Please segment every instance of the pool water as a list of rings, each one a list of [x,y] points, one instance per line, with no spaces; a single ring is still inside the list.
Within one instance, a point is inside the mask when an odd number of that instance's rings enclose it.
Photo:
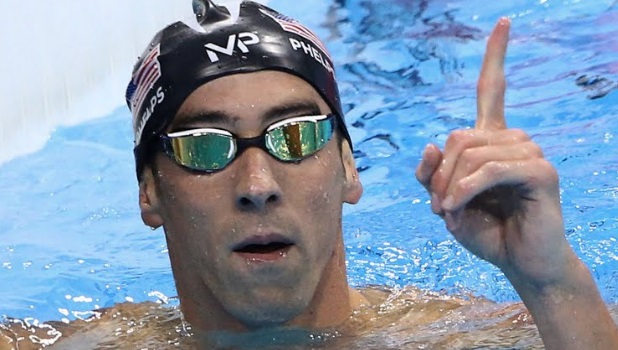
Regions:
[[[518,301],[518,297],[500,271],[463,250],[430,211],[427,195],[413,177],[424,146],[430,141],[442,145],[451,130],[473,126],[475,115],[475,87],[487,35],[498,17],[506,15],[514,20],[506,67],[508,85],[506,113],[509,126],[525,129],[542,148],[561,176],[561,191],[568,240],[591,269],[606,302],[617,303],[618,253],[618,159],[614,135],[618,133],[618,52],[618,9],[613,0],[463,1],[388,0],[316,0],[292,3],[280,0],[268,5],[306,23],[326,40],[334,58],[347,119],[365,192],[360,204],[345,207],[344,230],[350,280],[353,286],[384,285],[391,287],[413,286],[446,294],[476,295],[500,302]],[[0,291],[0,315],[36,321],[81,319],[93,315],[91,310],[124,302],[154,301],[177,305],[176,294],[162,230],[152,231],[143,225],[139,216],[132,150],[131,115],[122,105],[113,114],[72,127],[57,129],[43,149],[0,165]]]

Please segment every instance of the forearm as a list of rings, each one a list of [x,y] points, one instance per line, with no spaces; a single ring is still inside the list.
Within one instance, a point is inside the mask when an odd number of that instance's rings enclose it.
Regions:
[[[533,317],[547,349],[558,349],[562,350],[573,349],[618,349],[618,329],[613,321],[605,304],[587,267],[579,259],[575,259],[567,281],[562,283],[543,287],[533,286],[512,277],[511,281]]]

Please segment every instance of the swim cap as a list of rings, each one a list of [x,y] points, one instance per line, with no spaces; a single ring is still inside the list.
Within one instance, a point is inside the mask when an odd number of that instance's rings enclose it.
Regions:
[[[151,43],[134,67],[132,78],[126,90],[126,101],[133,115],[133,127],[135,138],[135,154],[137,175],[139,180],[152,144],[169,125],[183,102],[192,92],[205,83],[226,75],[267,70],[278,70],[298,76],[313,86],[319,93],[339,119],[343,136],[351,143],[350,137],[346,129],[333,67],[333,63],[325,46],[311,31],[298,22],[263,5],[250,1],[243,1],[240,6],[239,18],[234,22],[227,8],[215,5],[211,0],[193,0],[193,9],[198,23],[193,25],[182,22],[173,23],[156,34]]]

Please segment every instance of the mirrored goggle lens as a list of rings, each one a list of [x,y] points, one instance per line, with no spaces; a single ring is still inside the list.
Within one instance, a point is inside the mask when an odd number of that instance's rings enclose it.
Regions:
[[[334,115],[322,115],[291,118],[274,124],[267,129],[265,133],[258,137],[245,139],[241,138],[236,139],[229,131],[208,128],[171,133],[162,137],[165,152],[180,165],[196,170],[210,172],[220,170],[232,162],[235,157],[249,147],[258,147],[267,151],[276,158],[282,161],[299,161],[313,154],[323,148],[331,140],[334,130]]]
[[[266,135],[266,146],[271,154],[284,161],[298,161],[315,153],[324,147],[331,140],[334,130],[333,117],[329,115],[318,121],[312,116],[313,120],[302,120],[274,126],[270,128]]]
[[[214,171],[222,169],[226,166],[233,160],[235,151],[234,141],[231,134],[228,135],[219,133],[205,132],[205,133],[182,136],[171,136],[165,139],[166,145],[166,152],[177,162],[182,165],[191,169],[205,171]]]

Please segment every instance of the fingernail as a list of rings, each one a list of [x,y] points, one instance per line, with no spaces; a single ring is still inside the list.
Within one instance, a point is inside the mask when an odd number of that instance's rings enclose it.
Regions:
[[[446,211],[451,211],[454,207],[454,199],[452,195],[448,195],[442,203],[442,209],[444,209]]]

